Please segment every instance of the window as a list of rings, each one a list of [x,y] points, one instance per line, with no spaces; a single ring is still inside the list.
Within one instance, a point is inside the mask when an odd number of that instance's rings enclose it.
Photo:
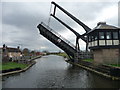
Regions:
[[[97,36],[95,36],[95,40],[97,40]]]
[[[94,36],[92,36],[92,41],[94,41]]]
[[[91,36],[89,36],[89,43],[91,40]]]
[[[98,38],[98,32],[95,32],[94,35],[94,39],[97,40]]]
[[[120,30],[119,32],[119,40],[120,38]]]
[[[113,32],[113,39],[118,39],[118,32]]]
[[[106,32],[106,39],[111,39],[111,32]]]
[[[104,32],[99,32],[99,37],[100,39],[104,39]]]

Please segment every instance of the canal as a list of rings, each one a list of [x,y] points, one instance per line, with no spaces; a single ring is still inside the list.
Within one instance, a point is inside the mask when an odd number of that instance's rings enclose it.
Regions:
[[[3,88],[120,88],[120,81],[113,81],[102,77],[90,72],[78,67],[73,66],[65,62],[63,57],[59,56],[51,55],[47,56],[43,56],[42,58],[36,59],[36,62],[38,62],[34,65],[28,70],[24,72],[17,74],[6,76],[2,77],[2,84]]]

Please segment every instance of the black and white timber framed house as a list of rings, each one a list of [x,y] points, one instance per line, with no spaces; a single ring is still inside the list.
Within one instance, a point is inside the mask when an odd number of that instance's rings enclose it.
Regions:
[[[120,63],[120,28],[106,24],[106,22],[99,22],[95,28],[87,33],[88,35],[88,45],[89,49],[93,51],[94,57],[94,61],[98,63],[98,62],[101,63],[113,64],[117,64]]]
[[[90,49],[95,49],[100,48],[98,49],[103,48],[120,48],[120,44],[119,46],[120,42],[120,28],[116,28],[118,27],[108,25],[104,22],[99,22],[101,23],[98,23],[97,27],[95,27],[92,31],[88,32],[88,36],[89,40],[88,38],[89,46]]]

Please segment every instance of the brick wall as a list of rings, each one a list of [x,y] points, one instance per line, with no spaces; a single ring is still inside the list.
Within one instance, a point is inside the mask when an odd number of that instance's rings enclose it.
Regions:
[[[100,64],[117,64],[119,59],[119,55],[120,55],[119,49],[98,49],[93,51],[94,57],[94,62]]]

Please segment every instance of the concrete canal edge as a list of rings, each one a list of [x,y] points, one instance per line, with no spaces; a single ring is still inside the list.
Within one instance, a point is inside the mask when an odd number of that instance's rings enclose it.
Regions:
[[[30,60],[33,62],[25,68],[21,70],[14,71],[5,73],[1,73],[0,76],[0,77],[3,76],[14,74],[22,72],[25,72],[27,70],[37,62],[32,60],[34,60],[38,58],[41,58],[41,56],[37,57],[36,57]]]
[[[23,72],[27,70],[37,62],[33,61],[32,63],[25,68],[21,70],[14,71],[5,73],[0,74],[0,76],[4,76],[13,74]]]
[[[112,80],[120,80],[120,77],[116,77],[103,73],[90,68],[79,64],[78,63],[74,63],[69,61],[65,61],[71,64],[75,65],[87,70],[95,73],[101,76],[103,76]]]

